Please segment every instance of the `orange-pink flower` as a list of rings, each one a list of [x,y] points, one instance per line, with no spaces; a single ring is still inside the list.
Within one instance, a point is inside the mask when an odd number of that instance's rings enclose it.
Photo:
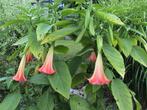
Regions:
[[[42,64],[42,68],[41,66],[38,71],[43,73],[46,74],[54,74],[55,72],[55,70],[53,68],[53,47],[51,46],[49,50],[43,65]]]
[[[95,52],[91,52],[90,56],[88,58],[89,61],[94,62],[96,61],[96,56]]]
[[[94,72],[91,78],[88,79],[89,83],[95,85],[103,85],[111,83],[110,82],[110,81],[105,75],[103,67],[103,63],[101,53],[98,53],[98,58],[97,56],[95,67]]]
[[[15,73],[15,77],[14,75],[12,79],[16,81],[23,82],[27,81],[27,79],[25,77],[24,72],[26,60],[26,56],[24,55],[22,58],[20,63],[16,74]]]
[[[26,63],[29,63],[33,58],[32,53],[29,51],[27,51],[26,56]]]

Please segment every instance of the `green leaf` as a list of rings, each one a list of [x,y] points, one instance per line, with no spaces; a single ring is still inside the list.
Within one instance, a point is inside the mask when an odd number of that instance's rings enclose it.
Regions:
[[[143,45],[147,53],[147,41],[144,40],[141,36],[137,36],[137,38]]]
[[[147,52],[145,50],[138,46],[134,46],[132,50],[131,55],[132,56],[134,60],[138,61],[138,62],[146,67],[147,67]]]
[[[15,110],[17,107],[20,101],[21,97],[20,93],[16,92],[14,93],[12,93],[6,96],[6,97],[2,102],[1,104],[0,102],[0,110]]]
[[[57,40],[66,36],[78,30],[80,28],[72,26],[68,26],[68,27],[63,28],[59,30],[55,31],[52,33],[48,35],[43,39],[42,44],[43,44]]]
[[[133,44],[132,40],[134,39],[129,38],[121,39],[123,38],[118,38],[118,44],[120,48],[123,52],[126,57],[128,57],[130,54],[132,50]]]
[[[63,15],[61,16],[66,16],[70,14],[76,14],[77,12],[78,11],[73,8],[67,8],[63,10],[62,10],[61,14]]]
[[[73,57],[74,56],[83,49],[83,47],[81,43],[78,43],[74,41],[70,40],[71,41],[67,40],[59,40],[55,42],[55,46],[64,46],[68,48],[68,50],[65,54],[65,57],[70,58],[68,57]]]
[[[81,73],[77,74],[73,77],[72,82],[72,88],[76,87],[84,82],[85,78],[86,75],[84,73]]]
[[[25,109],[28,110],[37,110],[39,109],[35,106],[29,106]]]
[[[86,1],[84,0],[71,0],[69,1],[74,1],[78,3],[82,3]]]
[[[90,9],[88,9],[86,10],[85,21],[85,30],[88,26],[90,21]]]
[[[48,25],[50,24],[41,23],[39,24],[38,24],[36,29],[37,39],[38,41],[42,40],[47,33],[51,28],[53,26]]]
[[[86,98],[86,99],[89,103],[90,104],[94,104],[96,102],[98,91],[100,88],[100,86],[90,85],[90,84],[86,86],[84,90],[84,94]]]
[[[132,91],[130,89],[130,92],[136,105],[136,110],[142,110],[142,107],[138,100],[137,100],[135,96],[136,94]]]
[[[70,99],[70,104],[71,110],[91,110],[91,108],[89,104],[86,100],[81,98],[82,97],[76,96],[72,96]]]
[[[13,44],[14,45],[20,45],[25,43],[28,42],[28,36],[23,36],[25,37],[20,38],[18,41]]]
[[[55,103],[54,105],[54,99],[53,95],[49,94],[49,93],[48,89],[47,91],[43,93],[43,94],[39,99],[37,102],[38,102],[37,105],[38,109],[41,110],[53,110],[54,108]]]
[[[1,77],[0,80],[0,82],[4,81],[10,78],[11,77]]]
[[[81,56],[77,56],[73,58],[68,62],[68,66],[71,74],[74,75],[75,75],[82,62],[82,57]]]
[[[103,49],[104,53],[108,60],[112,65],[117,72],[124,78],[125,72],[125,68],[123,58],[119,52],[120,51],[118,51],[113,47],[107,44],[106,43],[103,47]]]
[[[112,93],[114,97],[119,108],[119,110],[133,110],[132,97],[127,86],[120,80],[118,79],[114,80],[112,80],[111,89],[112,87]]]
[[[62,21],[58,21],[54,24],[58,27],[59,26],[66,26],[73,23],[73,20],[60,20]]]
[[[35,33],[30,33],[28,37],[30,49],[34,56],[38,59],[40,59],[43,53],[43,48],[37,40],[37,37]]]
[[[80,42],[86,30],[84,27],[79,34],[76,40],[76,42]]]
[[[96,103],[97,105],[96,104],[97,107],[95,108],[102,110],[106,110],[106,107],[105,102],[106,104],[104,97],[104,92],[103,88],[101,88],[97,91],[97,95],[98,99]]]
[[[111,24],[123,25],[125,24],[120,20],[120,18],[115,15],[110,13],[106,13],[101,11],[95,11],[96,17],[107,21],[108,22],[113,23]]]
[[[43,74],[37,74],[33,76],[32,76],[30,80],[30,83],[39,84],[43,84],[48,85],[49,83],[47,76]]]
[[[94,23],[93,24],[94,21],[92,16],[90,19],[89,29],[90,33],[94,36],[95,34]]]
[[[114,46],[114,38],[113,31],[113,27],[111,26],[109,26],[109,36],[111,37],[107,39],[109,40],[110,39],[109,43],[112,45],[113,44]]]
[[[53,87],[54,90],[62,95],[66,98],[69,99],[71,84],[71,77],[70,73],[68,69],[68,67],[65,62],[55,62],[55,67],[56,73],[53,75],[48,77],[52,87]]]
[[[109,80],[112,80],[114,76],[113,72],[109,69],[107,67],[105,70],[105,73]]]
[[[0,25],[0,29],[3,28],[7,27],[13,24],[14,24],[18,23],[16,24],[24,22],[22,21],[24,20],[15,19],[16,20],[11,20],[7,22],[6,22],[2,25]]]
[[[57,45],[54,49],[56,52],[65,54],[66,53],[68,52],[68,47],[67,47],[60,45],[58,47]]]

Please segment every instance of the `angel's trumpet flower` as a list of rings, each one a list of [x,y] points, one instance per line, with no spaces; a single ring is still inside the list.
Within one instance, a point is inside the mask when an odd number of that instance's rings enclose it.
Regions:
[[[43,66],[39,68],[38,71],[43,73],[46,74],[54,74],[55,72],[55,70],[53,68],[53,47],[51,46],[49,50],[43,65],[41,65]]]
[[[16,74],[15,73],[15,77],[14,75],[12,79],[19,82],[24,82],[28,80],[25,78],[24,72],[26,60],[26,56],[24,55],[22,58],[20,63]]]
[[[103,85],[111,83],[110,82],[110,81],[105,75],[103,67],[103,63],[101,53],[98,53],[98,58],[97,56],[95,67],[94,72],[91,78],[88,79],[89,83],[95,85]]]
[[[89,61],[94,62],[96,61],[96,56],[95,52],[91,52],[90,56],[88,58]]]

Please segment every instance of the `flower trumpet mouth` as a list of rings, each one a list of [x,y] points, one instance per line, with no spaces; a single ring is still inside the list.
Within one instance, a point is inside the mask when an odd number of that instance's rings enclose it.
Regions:
[[[104,72],[103,65],[103,63],[101,53],[98,53],[98,57],[97,57],[94,71],[92,77],[88,79],[89,83],[93,85],[102,85],[109,84],[111,82],[107,77]]]
[[[53,49],[54,51],[53,46],[51,46],[49,50],[43,65],[38,69],[38,71],[45,74],[49,74],[50,75],[55,73],[55,70],[53,68]]]
[[[25,78],[24,72],[26,60],[26,56],[24,55],[21,60],[16,74],[15,73],[15,77],[14,75],[12,79],[19,82],[24,82],[28,80]]]

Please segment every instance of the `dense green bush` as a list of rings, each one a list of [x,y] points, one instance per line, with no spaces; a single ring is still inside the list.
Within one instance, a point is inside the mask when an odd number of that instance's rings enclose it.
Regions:
[[[32,5],[27,5],[30,1],[19,2],[11,1],[21,7],[12,6],[12,8],[5,8],[5,10],[14,10],[14,16],[1,8],[5,15],[2,15],[0,29],[1,36],[0,43],[0,91],[0,110],[79,110],[137,110],[146,109],[147,77],[146,73],[147,61],[147,31],[146,24],[147,0],[92,0],[61,0],[56,0],[50,3],[42,1],[43,0]],[[0,5],[3,7],[7,5]]]
[[[32,4],[30,3],[34,1],[35,0],[1,0],[0,3],[0,21],[3,20],[9,20],[13,18],[15,18],[16,14],[18,14],[19,10],[18,11],[18,7],[29,7],[27,6]]]

